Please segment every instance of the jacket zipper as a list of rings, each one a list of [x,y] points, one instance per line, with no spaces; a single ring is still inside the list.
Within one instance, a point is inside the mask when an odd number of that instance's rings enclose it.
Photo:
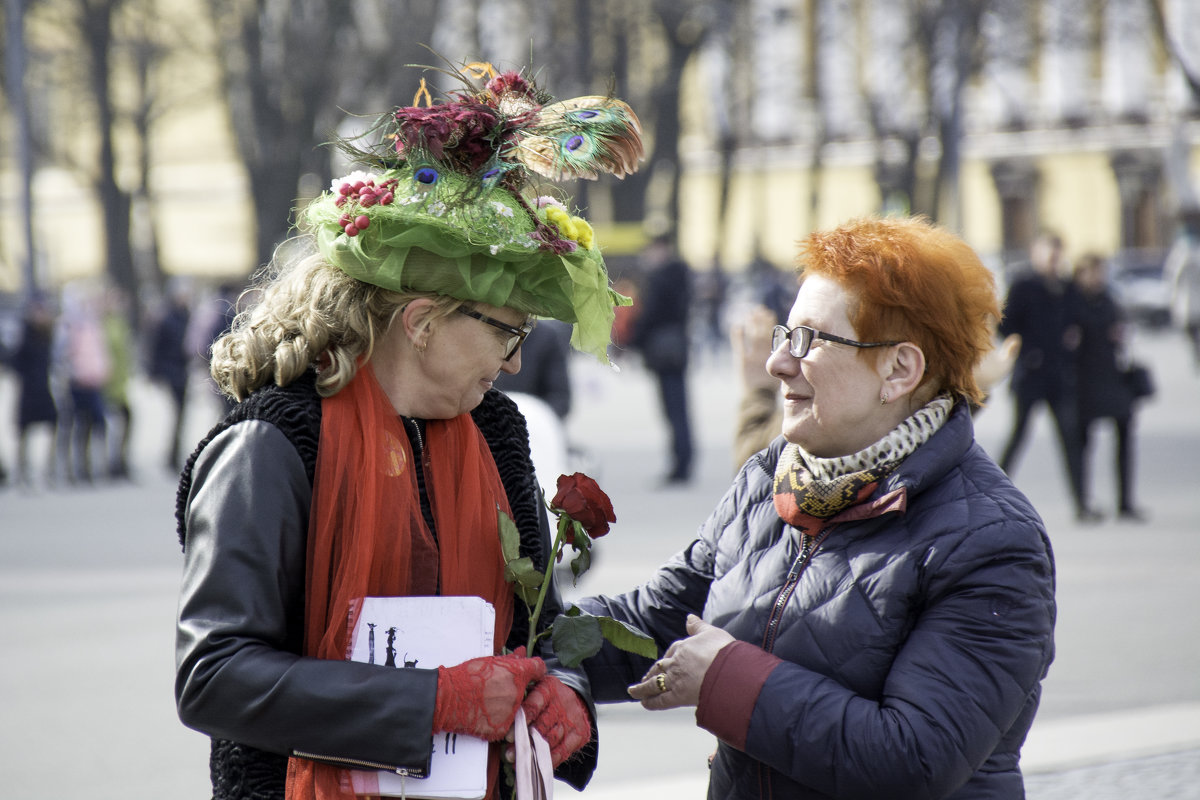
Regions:
[[[794,560],[786,577],[785,582],[776,599],[764,634],[763,647],[767,652],[772,652],[783,611],[795,589],[803,572],[815,551],[830,530],[828,528],[821,531],[815,539],[802,531],[801,549]],[[773,783],[771,773],[764,763],[758,762],[758,772],[761,794],[768,798],[773,798]]]
[[[802,532],[801,548],[789,570],[784,583],[773,605],[763,638],[763,648],[768,652],[772,652],[783,612],[813,554],[830,530],[829,528],[822,530],[815,538]]]
[[[362,769],[387,771],[397,775],[425,779],[428,775],[428,771],[423,768],[408,768],[364,760],[349,758],[337,758],[293,750],[291,755],[298,757],[351,769]]]

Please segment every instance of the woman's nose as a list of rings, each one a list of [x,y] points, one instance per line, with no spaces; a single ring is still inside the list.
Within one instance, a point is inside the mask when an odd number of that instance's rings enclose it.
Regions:
[[[501,363],[501,371],[511,374],[517,374],[521,368],[521,348],[518,348],[511,358]]]
[[[782,380],[795,375],[799,368],[800,360],[791,356],[788,347],[786,342],[772,351],[765,364],[766,371],[771,375]]]

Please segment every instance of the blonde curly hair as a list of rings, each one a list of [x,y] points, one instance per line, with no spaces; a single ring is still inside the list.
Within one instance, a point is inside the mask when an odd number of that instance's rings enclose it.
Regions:
[[[351,381],[360,365],[370,358],[377,340],[387,332],[396,316],[415,298],[431,298],[436,302],[432,311],[421,323],[427,325],[463,306],[463,300],[422,292],[398,292],[363,283],[331,265],[317,250],[311,236],[301,236],[284,243],[276,251],[271,263],[242,296],[259,296],[255,302],[237,315],[229,332],[213,343],[210,372],[220,391],[240,401],[269,381],[285,387],[312,366],[318,364],[317,392],[330,397]]]

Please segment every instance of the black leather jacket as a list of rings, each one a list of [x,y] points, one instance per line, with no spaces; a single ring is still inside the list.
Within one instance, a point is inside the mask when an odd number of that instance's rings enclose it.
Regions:
[[[305,564],[312,475],[320,424],[320,406],[310,374],[285,388],[270,387],[239,405],[199,447],[188,463],[180,487],[178,516],[186,560],[178,614],[176,700],[182,722],[213,737],[212,771],[214,798],[282,797],[287,755],[300,755],[343,765],[395,769],[423,768],[430,759],[432,718],[437,686],[437,669],[388,669],[373,665],[302,657]],[[523,552],[544,567],[551,539],[530,459],[525,422],[510,400],[493,390],[473,415],[494,454],[521,535]],[[581,789],[595,767],[596,739],[558,770],[558,777]],[[582,695],[595,719],[587,680],[581,673],[560,669],[549,659],[554,674]],[[523,606],[518,602],[509,645],[525,641],[527,628]],[[551,621],[562,608],[557,591],[551,591],[540,620]]]

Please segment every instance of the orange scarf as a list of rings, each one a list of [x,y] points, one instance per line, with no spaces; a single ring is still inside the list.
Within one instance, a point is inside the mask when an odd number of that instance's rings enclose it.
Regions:
[[[498,654],[506,641],[511,625],[514,595],[505,579],[497,522],[497,508],[512,514],[488,445],[469,414],[427,422],[423,458],[425,485],[437,534],[436,540],[422,517],[412,449],[403,425],[368,364],[339,393],[322,401],[322,420],[309,523],[304,655],[336,660],[347,658],[357,599],[368,596],[477,595],[492,603],[496,611],[495,649]],[[292,757],[288,763],[287,800],[325,800],[354,797],[338,768]],[[498,764],[494,752],[489,764],[489,796],[494,787]]]

